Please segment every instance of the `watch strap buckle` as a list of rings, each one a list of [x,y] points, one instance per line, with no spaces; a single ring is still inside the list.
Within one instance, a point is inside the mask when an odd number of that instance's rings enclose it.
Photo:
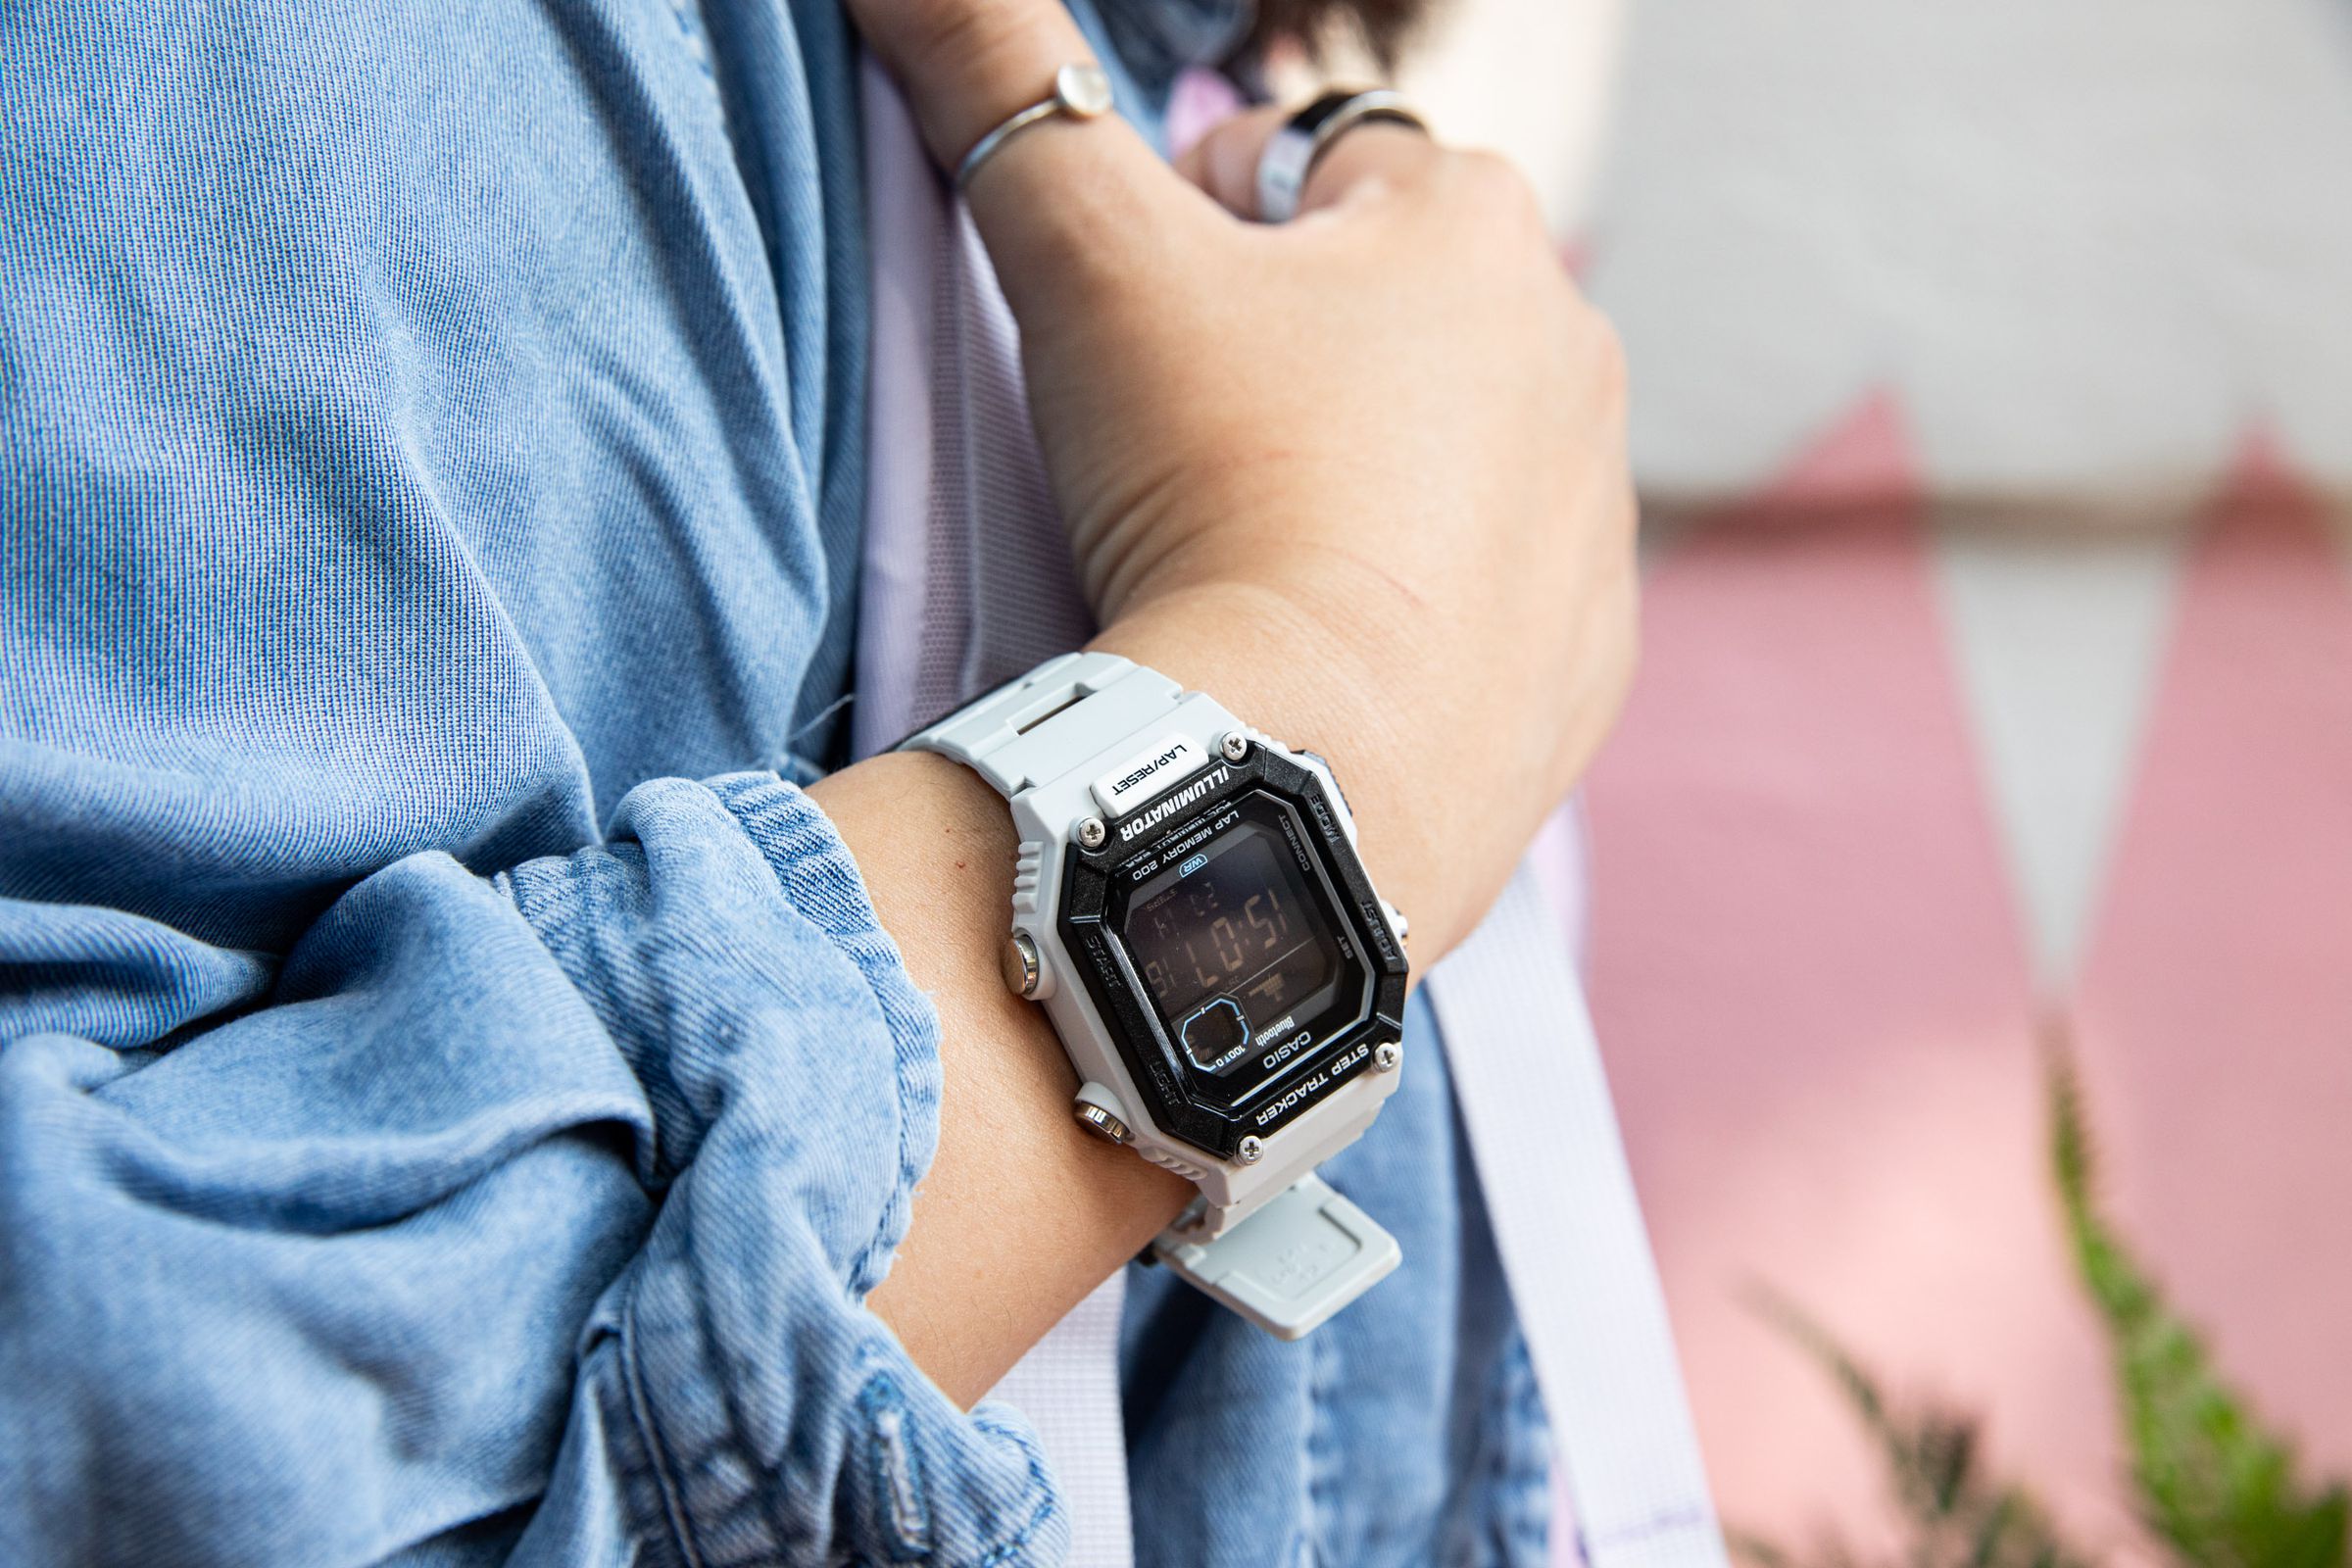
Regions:
[[[1152,1244],[1152,1256],[1202,1292],[1282,1340],[1296,1340],[1310,1332],[1396,1267],[1402,1254],[1396,1241],[1350,1200],[1311,1172],[1212,1241],[1190,1240],[1181,1226],[1164,1231]]]

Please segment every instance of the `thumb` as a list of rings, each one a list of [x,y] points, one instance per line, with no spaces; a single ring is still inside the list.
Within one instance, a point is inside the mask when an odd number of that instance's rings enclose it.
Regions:
[[[1206,206],[1125,121],[1114,114],[1084,122],[1059,114],[1031,124],[998,146],[963,192],[1017,318],[1042,302],[1138,256],[1172,223],[1197,222]],[[1065,64],[1094,62],[1095,54],[1059,0],[852,0],[850,10],[876,54],[899,78],[934,162],[953,175],[975,144],[1013,114],[1054,95],[1056,74]]]

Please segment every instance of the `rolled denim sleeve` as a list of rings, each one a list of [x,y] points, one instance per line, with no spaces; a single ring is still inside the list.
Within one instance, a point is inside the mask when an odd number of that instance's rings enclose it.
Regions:
[[[1031,1442],[1006,1418],[954,1409],[862,1304],[900,1236],[937,1126],[937,1024],[883,934],[826,819],[778,774],[804,775],[843,685],[861,497],[863,335],[853,39],[835,0],[591,0],[69,3],[0,9],[0,1565],[1050,1562],[1066,1537]]]
[[[6,906],[10,981],[0,1018],[0,1558],[12,1563],[457,1561],[718,1563],[862,1560],[975,1564],[1054,1560],[1067,1534],[1032,1440],[1009,1418],[956,1410],[859,1303],[885,1270],[937,1132],[937,1019],[874,919],[847,851],[808,798],[769,773],[643,784],[621,804],[608,843],[479,878],[438,853],[410,856],[348,890],[275,965],[195,951],[165,929],[115,914]],[[173,1017],[172,992],[254,993],[232,1021],[127,1050],[122,1035]]]
[[[742,775],[703,785],[643,786],[622,810],[644,853],[531,865],[506,879],[520,908],[633,1058],[670,1132],[661,1161],[685,1160],[645,1248],[597,1304],[582,1338],[584,1382],[563,1462],[608,1465],[622,1517],[664,1519],[688,1563],[828,1561],[848,1544],[878,1560],[975,1564],[1057,1560],[1067,1536],[1035,1446],[1015,1422],[987,1408],[968,1420],[947,1403],[855,1300],[880,1280],[935,1136],[939,1087],[935,1017],[873,918],[849,855],[807,798],[770,776]],[[573,1523],[543,1515],[524,1556],[568,1563]]]

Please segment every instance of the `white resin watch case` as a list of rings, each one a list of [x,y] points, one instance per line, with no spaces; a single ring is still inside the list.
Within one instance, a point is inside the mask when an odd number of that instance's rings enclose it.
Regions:
[[[1006,794],[1020,840],[1004,966],[1007,985],[1045,1006],[1081,1079],[1075,1109],[1081,1124],[1195,1183],[1201,1197],[1153,1246],[1154,1255],[1244,1315],[1285,1338],[1304,1334],[1396,1265],[1394,1240],[1313,1173],[1316,1165],[1362,1135],[1397,1083],[1401,1053],[1393,1039],[1366,1046],[1349,1078],[1263,1136],[1242,1137],[1228,1159],[1163,1129],[1134,1079],[1065,940],[1059,906],[1071,856],[1102,848],[1122,829],[1137,844],[1183,816],[1192,800],[1212,795],[1257,747],[1310,772],[1350,847],[1355,827],[1326,763],[1241,724],[1214,700],[1107,655],[1074,655],[1047,663],[905,743],[965,760]],[[1377,939],[1401,956],[1402,920],[1383,901]]]

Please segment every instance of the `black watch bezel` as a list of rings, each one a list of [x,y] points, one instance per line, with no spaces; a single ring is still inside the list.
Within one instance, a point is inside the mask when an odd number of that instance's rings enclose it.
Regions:
[[[1245,1135],[1266,1139],[1373,1068],[1373,1054],[1381,1045],[1400,1042],[1408,966],[1321,776],[1295,760],[1263,745],[1251,745],[1239,762],[1218,759],[1108,824],[1103,845],[1090,852],[1073,842],[1065,861],[1056,924],[1062,943],[1153,1123],[1168,1136],[1231,1162]],[[1317,881],[1322,910],[1343,946],[1343,961],[1362,971],[1306,1029],[1316,1040],[1308,1050],[1292,1052],[1242,1097],[1219,1093],[1187,1063],[1161,1024],[1118,933],[1124,923],[1126,897],[1171,864],[1239,825],[1284,823],[1284,837]]]

